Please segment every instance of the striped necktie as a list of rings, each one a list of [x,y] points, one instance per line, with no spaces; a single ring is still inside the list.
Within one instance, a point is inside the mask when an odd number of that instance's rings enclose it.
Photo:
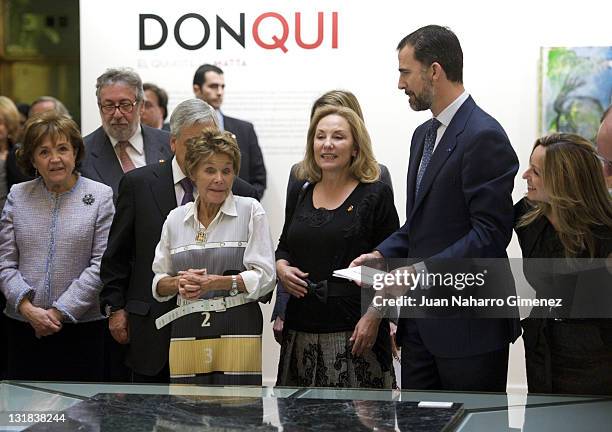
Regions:
[[[119,151],[119,157],[124,174],[136,168],[133,162],[127,152],[127,148],[132,145],[127,141],[121,141],[118,143]]]

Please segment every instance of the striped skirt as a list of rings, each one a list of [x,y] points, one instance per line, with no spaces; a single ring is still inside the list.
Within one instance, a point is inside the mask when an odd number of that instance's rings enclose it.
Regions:
[[[169,354],[171,383],[185,383],[205,385],[261,385],[261,366],[262,362],[261,339],[263,324],[261,310],[257,302],[252,302],[220,312],[212,312],[196,313],[184,316],[172,322],[172,334]]]

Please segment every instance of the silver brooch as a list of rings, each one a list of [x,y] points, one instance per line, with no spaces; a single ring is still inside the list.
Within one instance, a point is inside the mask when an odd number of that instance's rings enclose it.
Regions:
[[[83,198],[82,200],[85,205],[92,205],[95,201],[95,199],[92,194],[86,194]]]

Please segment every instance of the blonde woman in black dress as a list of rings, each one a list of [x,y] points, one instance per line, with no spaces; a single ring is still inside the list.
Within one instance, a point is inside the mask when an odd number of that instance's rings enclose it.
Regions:
[[[388,321],[380,318],[377,311],[370,309],[361,315],[361,289],[353,283],[332,277],[333,270],[347,267],[354,258],[370,250],[398,228],[399,222],[390,187],[379,181],[380,169],[373,155],[369,136],[361,118],[350,108],[329,106],[316,110],[308,129],[306,153],[296,175],[300,179],[289,192],[288,201],[296,203],[292,211],[288,211],[276,255],[277,275],[291,296],[288,302],[282,340],[277,385],[288,386],[310,386],[392,388],[394,381]]]

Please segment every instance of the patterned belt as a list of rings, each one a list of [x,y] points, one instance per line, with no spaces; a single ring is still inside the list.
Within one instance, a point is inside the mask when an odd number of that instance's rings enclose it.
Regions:
[[[209,299],[203,299],[190,302],[187,304],[176,308],[156,319],[155,323],[157,328],[160,329],[175,320],[189,314],[201,312],[223,312],[230,308],[236,307],[250,302],[253,300],[248,299],[244,293],[241,293],[235,296],[223,297],[217,297]]]

